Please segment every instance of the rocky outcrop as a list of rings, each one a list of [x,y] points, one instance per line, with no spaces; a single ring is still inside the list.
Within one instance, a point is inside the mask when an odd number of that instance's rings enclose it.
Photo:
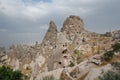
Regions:
[[[73,80],[71,76],[64,70],[63,70],[60,77],[61,80]]]
[[[100,62],[96,60],[95,62],[96,62],[95,64],[94,61],[93,62],[89,62],[95,58],[99,59],[99,57],[97,56],[93,56],[95,57],[91,57],[90,59],[84,61],[77,65],[73,67],[62,68],[51,71],[44,73],[40,73],[42,74],[37,75],[35,80],[43,79],[44,77],[48,76],[52,76],[56,79],[58,79],[63,80],[61,79],[66,80],[94,80],[94,78],[98,78],[99,75],[100,77],[102,70],[105,70],[105,72],[111,69],[113,67],[109,64],[110,65],[106,65],[102,67],[98,67],[98,65],[96,65],[97,62]],[[97,71],[97,75],[95,71],[95,69]]]
[[[6,53],[5,48],[1,47],[0,48],[0,66],[6,65],[8,62],[8,55]]]
[[[116,30],[111,33],[114,38],[119,39],[120,39],[120,30]]]
[[[101,76],[106,72],[112,69],[112,68],[111,64],[107,64],[107,65],[100,67],[91,69],[88,74],[85,78],[84,80],[98,80],[98,77]]]
[[[54,22],[52,21],[50,21],[49,28],[46,34],[45,35],[45,36],[42,43],[44,46],[54,46],[56,43],[57,39],[57,35],[58,31],[56,26]]]
[[[0,66],[6,64],[13,68],[15,70],[22,70],[20,71],[29,77],[30,77],[30,80],[43,80],[45,76],[46,77],[51,78],[52,75],[55,79],[74,80],[93,80],[97,78],[103,70],[111,69],[111,67],[106,65],[110,63],[105,63],[104,64],[102,55],[107,51],[111,50],[111,44],[115,43],[115,39],[116,40],[119,42],[120,42],[119,37],[120,31],[116,31],[112,33],[111,32],[111,37],[108,32],[108,36],[97,34],[98,33],[88,31],[84,29],[84,23],[82,19],[77,16],[71,15],[66,19],[60,32],[58,32],[57,28],[54,22],[52,21],[50,21],[49,27],[41,44],[40,45],[37,41],[35,45],[23,45],[11,46],[9,49],[5,50],[2,48],[0,48]],[[119,59],[120,52],[117,52],[115,56],[119,57],[116,59]]]
[[[0,53],[0,66],[6,65],[8,62],[8,55],[4,54],[5,53]]]
[[[65,33],[67,37],[69,40],[73,40],[76,34],[81,33],[82,30],[84,30],[84,24],[82,19],[77,16],[74,16],[72,15],[68,17],[65,21],[61,30],[61,32]]]

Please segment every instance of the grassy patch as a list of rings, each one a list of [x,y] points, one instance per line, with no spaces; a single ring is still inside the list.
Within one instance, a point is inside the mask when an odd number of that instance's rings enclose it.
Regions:
[[[102,75],[104,76],[99,76],[99,80],[120,80],[120,73],[118,74],[114,72],[110,71],[109,71],[104,74]]]

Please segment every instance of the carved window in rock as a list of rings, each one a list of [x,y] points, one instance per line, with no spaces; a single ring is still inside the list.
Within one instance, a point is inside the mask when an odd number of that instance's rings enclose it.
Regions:
[[[63,47],[67,47],[67,43],[66,42],[63,46]]]
[[[68,52],[68,50],[66,49],[62,51],[63,54]]]
[[[62,62],[58,62],[58,64],[62,64]]]
[[[68,30],[67,34],[70,34]]]
[[[52,43],[49,44],[52,45]]]
[[[65,58],[67,58],[67,56],[62,56]]]
[[[54,48],[58,47],[56,46],[55,44]]]
[[[83,37],[82,42],[85,42],[85,38],[84,39]]]

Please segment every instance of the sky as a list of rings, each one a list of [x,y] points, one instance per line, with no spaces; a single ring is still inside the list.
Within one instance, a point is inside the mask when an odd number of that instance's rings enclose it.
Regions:
[[[49,26],[50,19],[51,20],[53,20],[55,22],[58,29],[59,31],[63,25],[63,23],[68,16],[72,15],[76,15],[83,19],[84,21],[85,26],[84,26],[87,30],[99,33],[104,33],[108,31],[112,31],[115,30],[120,29],[120,0],[0,0],[0,46],[9,46],[13,44],[34,44],[36,40],[37,41],[40,43],[42,40]]]

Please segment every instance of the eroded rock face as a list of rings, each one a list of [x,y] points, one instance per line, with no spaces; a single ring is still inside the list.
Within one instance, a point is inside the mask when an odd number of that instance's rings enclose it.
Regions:
[[[80,72],[79,67],[76,67],[76,68],[71,71],[73,72],[70,72],[70,76],[74,78],[77,78],[77,75],[81,73]]]
[[[37,41],[35,45],[24,45],[12,46],[6,51],[5,52],[3,48],[0,48],[0,66],[4,64],[8,64],[9,65],[15,70],[21,70],[21,72],[30,77],[30,80],[38,80],[42,79],[47,76],[52,76],[56,78],[54,79],[60,79],[64,78],[64,80],[93,80],[93,79],[98,77],[101,72],[101,69],[103,68],[98,69],[98,68],[102,66],[103,61],[101,55],[100,56],[99,54],[103,53],[106,51],[111,49],[111,44],[113,43],[112,39],[113,41],[112,37],[102,36],[99,34],[85,30],[83,20],[77,16],[73,16],[69,16],[65,21],[61,30],[59,33],[54,22],[52,21],[50,22],[48,30],[41,44],[40,45]],[[119,42],[119,36],[120,32],[115,32],[111,35],[114,37],[117,36],[116,38]],[[74,66],[70,66],[71,62],[73,62]],[[7,55],[5,55],[5,53],[10,53]],[[96,70],[97,70],[97,74],[95,74]],[[119,55],[118,53],[115,54]],[[94,54],[98,54],[98,55],[97,55]]]
[[[65,33],[68,39],[73,40],[75,35],[76,34],[80,33],[83,29],[84,31],[84,24],[82,19],[77,16],[74,16],[72,15],[68,17],[65,21],[63,25],[63,29],[62,27],[61,32]]]
[[[88,74],[85,78],[84,80],[98,80],[98,77],[102,75],[106,72],[112,69],[112,66],[109,64],[106,65],[101,67],[91,69]]]
[[[117,30],[112,32],[112,36],[115,38],[120,39],[120,30]]]
[[[2,66],[8,63],[8,55],[6,53],[5,49],[1,47],[0,48],[0,66]]]
[[[54,46],[56,44],[57,36],[58,31],[56,26],[54,22],[52,21],[50,21],[49,28],[43,40],[42,44],[45,46],[50,46],[48,45]]]
[[[67,73],[65,70],[63,70],[60,77],[61,80],[73,80],[72,77],[68,76],[70,75],[68,74]]]

